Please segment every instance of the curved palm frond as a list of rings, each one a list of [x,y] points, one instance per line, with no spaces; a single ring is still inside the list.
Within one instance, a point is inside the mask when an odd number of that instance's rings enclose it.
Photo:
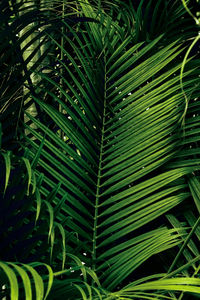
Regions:
[[[188,162],[188,158],[195,151],[187,149],[188,138],[191,134],[195,142],[199,142],[199,135],[186,130],[186,139],[179,122],[183,113],[185,102],[180,88],[179,75],[181,64],[180,55],[184,49],[176,41],[162,47],[162,36],[145,45],[144,43],[133,44],[130,37],[124,38],[125,32],[116,35],[116,27],[102,16],[104,25],[94,24],[83,26],[79,36],[65,23],[66,28],[74,35],[73,41],[63,34],[65,48],[54,37],[50,36],[52,42],[63,52],[64,60],[58,60],[59,66],[48,74],[40,74],[42,80],[32,97],[43,113],[43,120],[27,114],[39,130],[28,128],[37,141],[33,141],[26,136],[27,143],[31,145],[30,158],[34,158],[34,153],[38,148],[37,140],[41,142],[45,134],[45,142],[38,164],[39,172],[44,169],[46,176],[41,191],[44,195],[60,181],[60,197],[67,195],[59,217],[72,216],[68,226],[78,234],[80,253],[87,252],[87,261],[99,275],[104,287],[114,289],[137,268],[151,256],[181,243],[180,236],[165,228],[155,229],[152,222],[190,197],[186,182],[180,178],[199,169],[198,157]],[[197,63],[188,63],[183,82],[185,92],[191,97],[191,109],[196,105],[193,101],[196,97],[195,85],[199,84]],[[187,161],[175,157],[187,151]],[[62,86],[57,82],[57,78],[62,79]],[[51,99],[51,105],[44,99]],[[143,228],[144,234],[137,234]],[[58,197],[54,204],[60,203]],[[45,118],[50,123],[46,126]],[[58,134],[63,131],[63,138]],[[62,113],[58,110],[62,106]]]
[[[11,299],[19,299],[19,295],[24,297],[28,300],[32,298],[35,293],[35,297],[39,300],[46,299],[52,286],[53,280],[53,272],[50,266],[44,264],[38,263],[33,264],[33,266],[30,264],[22,264],[7,262],[0,262],[1,283],[4,287],[1,291],[1,296],[3,297],[8,295],[8,286],[10,286],[10,295]],[[48,271],[48,278],[46,283],[46,287],[44,287],[44,281],[40,274],[34,268],[38,266],[44,266]],[[19,277],[22,279],[24,291],[20,290],[21,287],[19,283],[20,282]],[[31,282],[29,272],[33,278],[33,282]],[[34,293],[32,289],[34,285],[35,292]],[[7,281],[4,277],[5,275],[8,279]],[[10,284],[11,285],[7,284],[9,279]]]
[[[183,40],[191,37],[194,27],[187,26],[188,32],[172,33],[177,20],[182,25],[187,23],[186,13],[178,1],[151,1],[127,6],[123,3],[123,13],[119,10],[121,2],[116,0],[111,6],[109,2],[94,1],[95,8],[87,0],[67,3],[56,1],[32,1],[21,1],[2,4],[2,12],[6,12],[0,27],[4,41],[0,49],[0,58],[3,68],[0,90],[2,97],[3,144],[7,144],[5,148],[13,150],[14,145],[8,145],[11,122],[4,122],[10,116],[20,133],[20,152],[24,152],[22,157],[13,155],[11,151],[1,151],[1,165],[6,171],[1,174],[2,199],[12,199],[13,190],[16,185],[24,191],[16,194],[18,201],[8,209],[4,200],[2,205],[12,221],[4,235],[6,244],[12,241],[7,255],[16,247],[15,255],[18,260],[22,256],[22,262],[30,254],[29,261],[39,260],[43,263],[50,263],[55,273],[48,265],[49,276],[43,274],[38,264],[24,265],[1,262],[3,280],[0,284],[7,289],[1,295],[11,295],[11,299],[18,299],[17,290],[23,291],[21,296],[41,298],[56,299],[64,297],[82,299],[175,299],[178,291],[199,293],[199,279],[193,277],[198,274],[199,248],[199,232],[197,211],[191,206],[192,197],[199,212],[199,205],[199,77],[199,58],[190,59],[184,67],[181,88],[180,75],[186,42]],[[156,257],[163,262],[162,252],[167,250],[167,257],[157,271],[163,273],[140,278],[142,265],[147,265],[147,275],[152,273],[147,263]],[[12,239],[15,233],[21,233],[28,238],[29,251],[21,253],[22,240]],[[165,8],[157,24],[158,15],[164,3]],[[16,206],[23,218],[16,220]],[[22,114],[26,114],[26,121],[19,122]],[[15,104],[19,104],[17,112],[13,115]],[[14,52],[17,56],[7,65]],[[38,113],[32,115],[32,104]],[[181,218],[179,211],[183,205],[184,209]],[[36,286],[33,295],[30,285]],[[34,271],[32,267],[38,267],[38,273]],[[23,177],[23,186],[18,185]],[[122,289],[130,280],[131,284]],[[63,5],[59,13],[58,5]],[[168,23],[164,22],[169,14]],[[1,243],[0,250],[4,249]]]

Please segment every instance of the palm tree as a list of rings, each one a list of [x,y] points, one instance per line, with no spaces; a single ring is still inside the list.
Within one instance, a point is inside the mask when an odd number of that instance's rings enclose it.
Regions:
[[[121,2],[116,0],[112,6],[100,2],[91,4],[87,1],[63,5],[61,14],[50,14],[38,8],[20,15],[11,24],[18,22],[20,31],[26,15],[33,18],[38,17],[38,23],[44,25],[38,41],[38,50],[45,40],[45,51],[30,68],[18,47],[24,72],[19,68],[19,78],[29,91],[27,95],[30,101],[20,107],[20,113],[29,119],[28,124],[19,117],[17,136],[17,144],[21,151],[8,152],[4,138],[2,154],[5,171],[1,178],[2,190],[2,205],[5,215],[9,213],[14,222],[9,224],[4,221],[3,226],[9,230],[3,234],[10,250],[5,253],[6,247],[1,247],[2,296],[11,293],[11,299],[18,299],[18,288],[22,299],[47,299],[60,299],[64,297],[68,299],[181,299],[191,293],[193,298],[200,294],[199,265],[199,160],[199,105],[198,101],[199,83],[198,57],[189,58],[186,64],[182,64],[189,40],[195,33],[196,27],[190,25],[190,17],[179,2],[159,1],[155,5],[151,0],[145,7],[145,0],[136,7],[125,3],[121,13]],[[13,106],[4,97],[3,133],[6,129],[5,116],[13,113]],[[34,103],[38,115],[31,114],[27,109]],[[16,206],[6,205],[6,198],[11,203],[14,194]],[[35,75],[40,79],[36,82],[26,82]],[[27,239],[28,251],[23,249],[23,240]],[[52,12],[57,8],[57,1],[51,3]],[[180,26],[180,32],[174,29],[177,21]],[[12,82],[5,77],[9,90]],[[161,21],[169,19],[167,28]],[[164,14],[157,18],[164,5]],[[188,32],[181,31],[188,23]],[[7,26],[2,27],[2,32],[8,31]],[[6,62],[7,57],[3,55],[2,60]],[[156,21],[161,25],[157,30]],[[20,177],[24,181],[20,187]],[[22,231],[23,239],[18,239]],[[8,20],[12,13],[9,9]]]

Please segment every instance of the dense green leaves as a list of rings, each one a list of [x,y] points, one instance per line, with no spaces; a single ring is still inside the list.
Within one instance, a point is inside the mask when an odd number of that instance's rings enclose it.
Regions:
[[[16,47],[20,64],[13,61],[13,67],[19,78],[21,104],[18,112],[17,129],[14,134],[20,149],[13,149],[19,156],[8,150],[1,150],[1,165],[5,170],[1,176],[2,197],[11,203],[14,187],[20,185],[20,177],[23,178],[23,192],[16,192],[16,208],[2,202],[3,210],[17,220],[6,224],[12,233],[23,225],[27,232],[22,230],[23,236],[28,238],[28,253],[24,256],[29,264],[1,263],[3,273],[8,277],[3,281],[2,286],[10,282],[10,293],[12,300],[18,299],[18,291],[27,299],[58,299],[66,296],[70,299],[174,299],[184,296],[178,292],[200,293],[198,274],[199,250],[199,150],[199,58],[188,58],[186,40],[192,31],[190,26],[187,34],[174,30],[174,23],[185,24],[185,9],[175,1],[148,1],[140,1],[139,5],[117,1],[112,4],[99,1],[91,5],[90,1],[63,3],[61,12],[56,12],[58,2],[48,1],[49,11],[45,5],[45,0],[38,4],[31,0],[28,6],[22,1],[16,6],[10,1],[8,12],[8,23],[2,31],[11,35],[12,39],[5,39],[4,50],[11,44],[12,51]],[[11,88],[15,81],[13,75],[7,77],[9,52],[1,56],[4,65],[2,91],[3,132],[10,131],[5,121],[6,116],[12,115],[13,109],[12,103],[16,100]],[[11,245],[11,249],[23,247],[15,239]],[[171,17],[166,28],[162,23],[168,13]],[[157,258],[158,262],[155,271],[148,268]],[[43,263],[44,271],[38,263],[33,263],[36,257]],[[2,145],[9,149],[3,134]],[[146,275],[154,274],[145,279],[141,268],[145,269]],[[3,236],[9,241],[14,233]],[[22,219],[17,218],[15,209],[22,215]],[[17,260],[23,256],[16,253]],[[128,282],[132,283],[123,288]]]
[[[177,58],[183,50],[174,42],[154,53],[154,49],[162,39],[162,36],[145,46],[141,44],[132,47],[125,53],[131,41],[123,42],[121,36],[110,37],[108,32],[110,24],[105,23],[100,27],[96,27],[94,36],[93,30],[84,38],[87,43],[82,51],[82,40],[77,39],[73,42],[66,37],[66,43],[70,42],[71,52],[77,55],[76,60],[65,49],[61,49],[67,58],[68,64],[62,62],[60,68],[56,73],[60,76],[62,70],[69,76],[67,81],[62,77],[63,86],[58,86],[52,78],[54,71],[48,75],[41,75],[42,80],[38,91],[38,95],[48,91],[43,89],[44,81],[49,87],[49,95],[62,106],[65,113],[61,113],[57,108],[41,100],[33,95],[35,101],[52,120],[56,127],[63,132],[66,142],[61,141],[57,138],[57,134],[49,131],[47,127],[36,119],[29,115],[30,119],[40,128],[42,135],[45,134],[57,145],[57,149],[47,141],[45,145],[49,150],[43,149],[39,163],[49,173],[62,183],[61,197],[67,189],[69,196],[62,208],[73,218],[69,226],[79,234],[81,240],[88,239],[87,251],[91,254],[95,270],[104,270],[102,278],[106,277],[104,284],[114,288],[149,256],[169,248],[180,242],[174,236],[169,234],[169,245],[166,236],[161,243],[160,237],[156,236],[160,242],[155,239],[155,246],[150,247],[150,240],[155,238],[149,233],[149,240],[144,241],[149,247],[149,255],[144,245],[144,258],[141,248],[138,257],[138,265],[134,257],[138,251],[139,244],[131,248],[131,242],[126,245],[122,242],[129,235],[133,236],[133,232],[157,218],[182,202],[190,196],[183,183],[170,187],[177,179],[198,169],[195,161],[189,166],[180,166],[168,169],[167,164],[180,150],[180,142],[183,138],[179,120],[184,109],[184,99],[179,84],[179,72],[181,65]],[[196,68],[191,66],[185,75],[184,82],[185,92],[189,94],[194,90]],[[61,157],[64,152],[66,157],[65,163],[59,171],[56,167],[56,162],[52,165],[55,155]],[[98,89],[97,82],[101,87],[93,105],[94,89],[88,89],[88,84]],[[113,257],[104,262],[104,252],[108,248]],[[96,180],[91,181],[90,167],[96,172]],[[101,51],[101,46],[104,35],[109,42]],[[88,47],[93,47],[93,54],[98,53],[96,63]],[[94,66],[94,70],[89,73],[86,64]],[[87,229],[87,233],[77,225],[82,223]],[[62,97],[57,97],[54,87],[61,93]],[[36,131],[31,130],[33,136],[40,137]],[[76,173],[82,163],[81,169],[86,172]],[[48,161],[48,166],[42,158],[43,154]],[[76,109],[76,116],[72,111],[74,105]],[[91,182],[89,190],[85,182]],[[147,176],[157,170],[153,177]],[[123,264],[124,273],[119,274]],[[73,146],[73,150],[68,151],[69,145]],[[47,183],[51,185],[49,179],[44,179]],[[71,176],[69,169],[74,170]],[[95,46],[93,39],[98,41]],[[74,159],[68,159],[69,154]],[[65,85],[69,92],[65,92]],[[76,99],[71,98],[74,93]],[[124,54],[119,57],[120,51]],[[65,96],[69,102],[64,101]],[[87,210],[83,209],[86,204]]]

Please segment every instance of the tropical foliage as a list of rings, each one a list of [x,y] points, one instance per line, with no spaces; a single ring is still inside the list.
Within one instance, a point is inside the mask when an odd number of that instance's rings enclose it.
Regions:
[[[0,140],[1,144],[0,205],[1,210],[0,279],[1,299],[107,299],[194,299],[200,296],[199,262],[200,224],[200,164],[200,139],[199,132],[200,106],[199,102],[200,76],[198,50],[198,33],[199,25],[198,12],[192,2],[163,0],[155,1],[96,1],[14,1],[1,2],[1,29],[2,44],[0,49],[1,71],[1,119]]]

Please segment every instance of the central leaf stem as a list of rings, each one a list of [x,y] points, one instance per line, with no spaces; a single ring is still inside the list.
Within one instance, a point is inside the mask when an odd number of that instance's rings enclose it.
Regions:
[[[95,203],[95,214],[94,218],[93,237],[93,241],[92,260],[92,267],[95,272],[96,266],[96,258],[97,238],[97,228],[98,216],[98,212],[100,193],[100,187],[101,179],[102,165],[103,149],[104,137],[105,125],[106,105],[106,70],[104,70],[105,77],[104,78],[104,102],[103,115],[102,126],[101,137],[100,146],[99,163],[98,167],[97,184],[96,194]],[[104,66],[106,65],[104,61]]]

